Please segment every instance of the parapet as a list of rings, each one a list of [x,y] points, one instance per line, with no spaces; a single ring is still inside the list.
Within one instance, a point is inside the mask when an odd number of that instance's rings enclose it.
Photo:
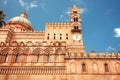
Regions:
[[[116,55],[114,52],[108,53],[109,52],[101,53],[103,52],[96,53],[95,51],[91,51],[90,54],[86,54],[76,53],[71,52],[73,53],[66,53],[66,54],[65,58],[68,59],[72,58],[77,59],[82,58],[80,59],[84,58],[82,59],[86,58],[90,59],[88,58],[92,59],[90,58],[95,59],[116,59],[114,58],[118,59],[119,58],[120,60],[120,51],[118,51]]]
[[[63,23],[56,22],[52,23],[47,22],[46,25],[47,28],[55,27],[53,28],[57,27],[55,28],[60,28],[70,26],[70,23],[65,22]]]

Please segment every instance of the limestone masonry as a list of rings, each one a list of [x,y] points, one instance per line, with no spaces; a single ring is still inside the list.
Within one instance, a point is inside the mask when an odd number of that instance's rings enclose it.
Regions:
[[[25,11],[20,14],[20,16],[18,16],[14,17],[7,22],[6,25],[1,28],[0,29],[0,80],[120,80],[120,52],[116,53],[113,52],[109,54],[106,52],[105,54],[101,52],[97,55],[96,52],[92,51],[88,54],[86,53],[83,42],[82,33],[81,17],[80,12],[80,7],[72,6],[74,7],[70,7],[70,22],[66,23],[67,22],[59,23],[47,23],[46,22],[45,31],[36,31],[32,28],[32,24],[31,23],[27,18],[28,17]]]

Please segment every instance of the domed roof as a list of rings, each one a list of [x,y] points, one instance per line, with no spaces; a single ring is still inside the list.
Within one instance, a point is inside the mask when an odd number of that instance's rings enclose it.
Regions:
[[[27,19],[27,15],[25,11],[23,11],[20,15],[20,16],[13,17],[13,18],[8,21],[13,22],[21,22],[26,24],[30,26],[32,26],[31,22]]]
[[[13,17],[13,18],[9,20],[6,24],[6,27],[9,28],[15,32],[28,31],[33,31],[32,25],[30,21],[27,19],[27,15],[25,11],[21,13],[20,16]]]
[[[26,18],[25,18],[21,16],[18,16],[14,17],[8,21],[15,22],[20,22],[30,25],[28,26],[32,26],[31,22]]]

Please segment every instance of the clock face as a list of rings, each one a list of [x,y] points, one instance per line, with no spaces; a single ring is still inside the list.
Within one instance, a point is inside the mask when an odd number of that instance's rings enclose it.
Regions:
[[[72,36],[73,40],[79,41],[77,40],[80,40],[81,38],[82,37],[78,34],[73,34],[73,38]]]

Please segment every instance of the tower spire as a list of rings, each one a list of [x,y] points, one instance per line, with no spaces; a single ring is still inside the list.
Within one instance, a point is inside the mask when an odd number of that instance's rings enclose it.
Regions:
[[[21,12],[20,16],[26,18],[28,17],[25,9],[23,12]]]

